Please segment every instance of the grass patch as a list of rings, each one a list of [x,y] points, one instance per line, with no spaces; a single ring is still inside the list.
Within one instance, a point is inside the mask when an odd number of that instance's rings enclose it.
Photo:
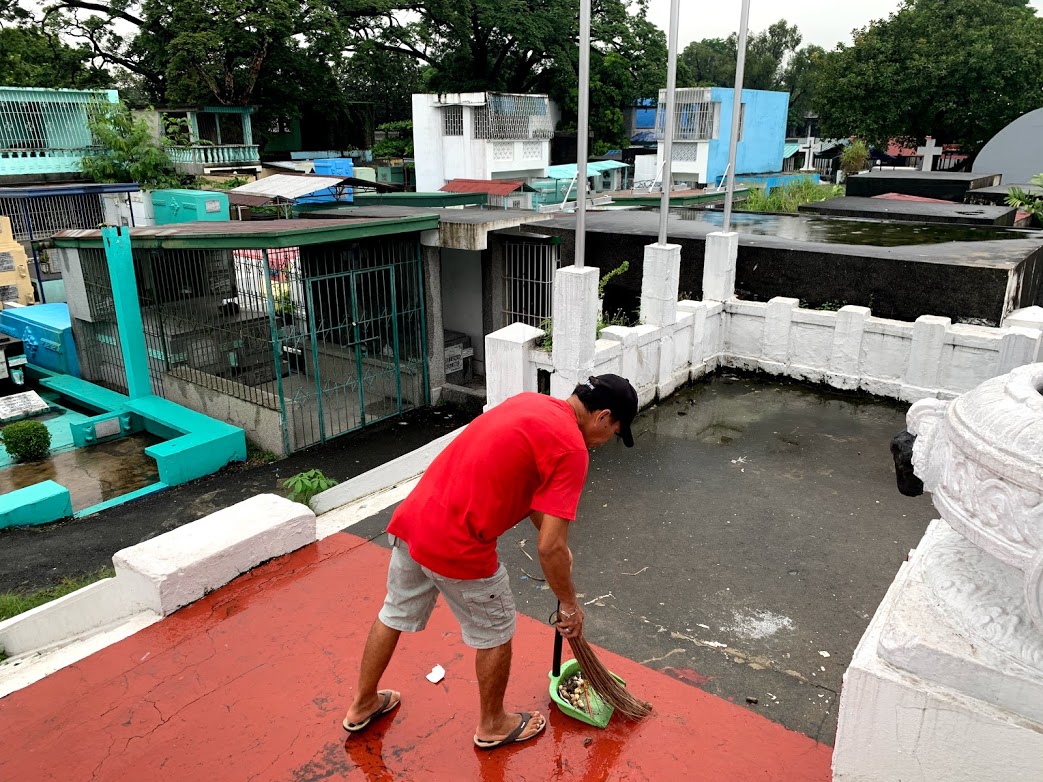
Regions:
[[[0,593],[0,622],[73,592],[97,581],[115,576],[114,568],[104,567],[93,573],[75,578],[64,577],[55,585],[26,593],[14,592]]]
[[[824,184],[826,185],[815,184],[810,178],[801,178],[772,189],[770,193],[766,193],[764,189],[756,189],[751,191],[743,207],[744,211],[797,213],[799,205],[827,200],[844,194],[844,186]]]

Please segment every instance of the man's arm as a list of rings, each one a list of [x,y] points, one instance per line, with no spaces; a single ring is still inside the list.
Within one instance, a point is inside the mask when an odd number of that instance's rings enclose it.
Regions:
[[[573,558],[567,542],[570,521],[554,516],[534,511],[530,517],[539,530],[537,544],[538,553],[542,569],[548,585],[557,597],[560,603],[558,628],[568,637],[578,637],[582,635],[584,613],[578,603],[575,587],[571,575]]]

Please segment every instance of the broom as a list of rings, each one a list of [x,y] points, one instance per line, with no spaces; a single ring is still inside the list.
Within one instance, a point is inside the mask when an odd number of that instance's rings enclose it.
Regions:
[[[568,638],[569,643],[583,676],[591,690],[598,694],[604,702],[629,719],[638,720],[643,718],[651,712],[651,704],[637,699],[624,688],[600,661],[587,641],[582,636],[574,639]]]

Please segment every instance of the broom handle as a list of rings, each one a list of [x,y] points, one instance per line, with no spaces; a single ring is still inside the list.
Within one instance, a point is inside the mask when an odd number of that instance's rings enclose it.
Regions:
[[[559,631],[555,626],[554,631],[554,643],[552,667],[552,675],[556,677],[560,676],[560,671],[562,651],[563,637]],[[558,610],[560,610],[560,600],[558,603]]]

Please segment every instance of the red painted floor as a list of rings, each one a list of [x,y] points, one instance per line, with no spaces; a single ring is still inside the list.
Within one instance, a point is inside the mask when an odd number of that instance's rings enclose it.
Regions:
[[[384,683],[403,692],[402,706],[367,734],[346,740],[340,722],[353,689],[357,657],[383,596],[388,551],[348,534],[339,534],[261,567],[163,621],[0,702],[0,779],[21,782],[255,780],[478,780],[485,782],[563,780],[680,780],[822,782],[830,779],[830,749],[746,710],[606,651],[600,657],[641,696],[654,702],[655,714],[637,725],[615,718],[606,731],[591,728],[551,710],[548,731],[534,742],[486,754],[470,744],[477,718],[472,652],[461,644],[452,615],[441,604],[425,633],[404,636]],[[552,629],[520,615],[508,707],[547,710]],[[446,680],[435,686],[423,678],[437,662],[447,670]]]

